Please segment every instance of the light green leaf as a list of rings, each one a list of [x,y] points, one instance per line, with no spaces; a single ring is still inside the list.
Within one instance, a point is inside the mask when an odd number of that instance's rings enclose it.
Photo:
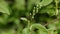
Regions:
[[[56,29],[56,26],[53,24],[49,24],[48,27],[49,29],[54,30]]]
[[[54,34],[54,30],[50,29],[48,30],[49,34]]]
[[[58,34],[57,30],[48,29],[49,34]]]
[[[48,34],[48,32],[46,28],[40,24],[33,24],[28,28],[23,28],[25,29],[21,32],[24,34],[37,34],[35,33],[40,34]],[[38,29],[38,31],[36,32],[33,30]]]
[[[48,34],[48,32],[46,28],[40,24],[32,24],[30,28],[31,31],[35,30],[33,29],[38,29],[39,31],[38,30],[39,34]]]
[[[28,28],[24,28],[22,32],[22,34],[30,34],[30,29]]]
[[[8,5],[5,1],[1,1],[0,4],[0,12],[10,15],[10,11]]]
[[[54,0],[42,0],[40,4],[42,6],[40,7],[48,5]]]

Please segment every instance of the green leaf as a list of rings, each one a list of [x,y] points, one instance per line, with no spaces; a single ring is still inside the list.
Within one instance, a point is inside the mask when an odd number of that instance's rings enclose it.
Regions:
[[[0,12],[10,15],[10,11],[8,5],[5,1],[1,1],[0,4]]]
[[[56,26],[57,30],[60,30],[60,20],[56,22]]]
[[[3,24],[7,24],[8,19],[8,15],[6,14],[2,14],[4,15],[0,16],[0,23]]]
[[[9,30],[0,32],[2,33],[0,34],[15,34],[15,31],[12,29]]]
[[[48,29],[49,34],[58,34],[57,30]]]
[[[15,18],[14,21],[15,24],[19,26],[20,22],[21,21],[17,18]]]
[[[54,9],[44,8],[43,8],[40,13],[47,13],[51,16],[55,15],[55,10]]]
[[[53,24],[49,24],[48,27],[49,29],[54,30],[56,29],[56,26]]]
[[[60,0],[57,1],[60,3]]]
[[[55,31],[54,34],[58,34],[58,31]]]
[[[48,30],[49,34],[54,34],[54,30],[50,29]]]
[[[53,8],[54,10],[54,5],[52,4],[50,4],[45,7],[49,9],[50,7],[52,9]]]
[[[25,0],[15,0],[15,2],[13,6],[13,9],[21,10],[25,10]]]
[[[35,33],[40,34],[48,34],[48,32],[46,28],[40,24],[33,24],[28,28],[24,28],[22,32],[24,34],[37,34]],[[38,31],[37,32],[33,30],[38,29]]]
[[[42,0],[40,4],[41,8],[43,6],[49,5],[53,0],[47,0],[49,1],[45,0]]]
[[[39,4],[41,0],[28,0],[27,6],[27,10],[30,11],[34,8],[32,7],[35,6]]]
[[[24,28],[22,32],[22,34],[30,34],[30,29],[28,28]]]
[[[39,34],[48,34],[48,32],[46,28],[40,24],[32,24],[30,28],[31,31],[35,30],[33,29],[38,29]]]

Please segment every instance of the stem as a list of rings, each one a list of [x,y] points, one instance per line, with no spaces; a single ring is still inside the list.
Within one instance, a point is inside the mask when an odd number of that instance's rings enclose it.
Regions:
[[[30,20],[29,20],[26,18],[22,18],[24,17],[20,18],[22,20],[27,22],[28,26],[26,27],[30,27]]]
[[[39,10],[38,5],[37,3],[36,12],[37,14],[38,12],[38,8]]]
[[[35,11],[36,6],[35,8],[34,6],[32,17],[32,19],[34,19]]]
[[[28,21],[28,28],[29,28],[31,24],[30,25],[30,21]]]
[[[56,15],[58,15],[58,0],[55,0],[56,6]]]
[[[38,5],[38,3],[36,7],[34,7],[33,12],[32,19],[34,19],[34,16],[37,12],[38,14],[38,8],[39,10]]]

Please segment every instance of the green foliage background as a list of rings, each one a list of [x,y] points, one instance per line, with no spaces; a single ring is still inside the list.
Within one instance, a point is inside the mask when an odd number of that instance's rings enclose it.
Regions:
[[[0,34],[60,34],[60,0],[0,0]]]

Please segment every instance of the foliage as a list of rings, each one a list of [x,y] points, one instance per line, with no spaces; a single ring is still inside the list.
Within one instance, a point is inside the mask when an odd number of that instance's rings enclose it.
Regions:
[[[0,0],[0,34],[60,34],[60,0]]]

